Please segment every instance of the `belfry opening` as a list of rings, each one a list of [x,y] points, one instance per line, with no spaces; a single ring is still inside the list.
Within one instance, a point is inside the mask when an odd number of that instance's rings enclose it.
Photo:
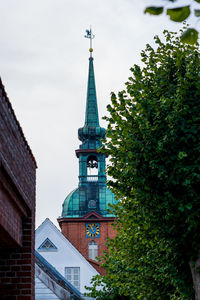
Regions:
[[[98,160],[96,156],[92,155],[90,155],[87,159],[87,176],[90,177],[91,175],[91,180],[97,181],[98,179]]]

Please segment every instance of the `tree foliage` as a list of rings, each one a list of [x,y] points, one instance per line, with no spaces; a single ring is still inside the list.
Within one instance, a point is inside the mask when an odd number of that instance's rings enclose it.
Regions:
[[[148,13],[152,15],[159,15],[163,13],[166,13],[172,21],[176,22],[180,22],[185,21],[188,17],[192,15],[198,18],[200,17],[200,9],[193,8],[191,2],[192,1],[188,1],[188,5],[180,6],[179,7],[165,8],[165,6],[152,6],[146,7],[144,13]],[[193,44],[197,42],[198,38],[198,31],[194,28],[187,28],[181,37],[181,41],[185,43]],[[193,0],[192,2],[198,4],[196,3],[200,4],[200,0]],[[169,2],[176,2],[176,0],[166,0]]]
[[[108,121],[107,137],[104,150],[110,157],[110,163],[107,170],[112,179],[108,181],[110,187],[120,201],[114,208],[118,221],[115,225],[118,233],[115,239],[108,241],[108,251],[101,260],[108,274],[104,277],[98,276],[93,280],[93,287],[90,291],[91,295],[101,299],[157,299],[194,299],[194,292],[189,263],[195,262],[199,255],[200,243],[200,195],[199,191],[200,181],[200,59],[198,47],[182,43],[176,33],[164,32],[165,42],[161,41],[158,36],[154,37],[158,48],[154,50],[149,44],[141,54],[144,67],[135,66],[131,69],[132,75],[126,84],[126,89],[117,94],[111,93],[111,103],[107,108],[110,116],[104,118]],[[103,291],[97,291],[97,286],[103,284]]]

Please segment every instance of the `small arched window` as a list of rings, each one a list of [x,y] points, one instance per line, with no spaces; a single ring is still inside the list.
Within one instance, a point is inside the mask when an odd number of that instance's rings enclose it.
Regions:
[[[88,257],[93,260],[97,260],[96,258],[98,255],[98,245],[95,241],[91,241],[88,246]]]

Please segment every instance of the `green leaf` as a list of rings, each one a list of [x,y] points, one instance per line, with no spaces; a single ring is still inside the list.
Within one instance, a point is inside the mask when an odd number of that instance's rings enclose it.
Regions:
[[[196,17],[200,17],[200,10],[199,9],[195,9],[194,12],[194,13]]]
[[[181,204],[178,208],[179,211],[184,212],[184,206]]]
[[[193,29],[194,28],[190,28],[188,29],[182,33],[181,38],[181,42],[190,44],[194,44],[197,43],[198,38],[198,34],[197,30]]]
[[[181,159],[188,156],[187,155],[185,152],[179,152],[178,155],[178,159]]]
[[[147,7],[144,12],[144,13],[148,13],[152,15],[159,15],[163,13],[163,7],[154,7],[150,6],[152,7]]]
[[[195,1],[199,3],[200,3],[200,0],[193,0]]]
[[[190,203],[186,205],[186,208],[189,210],[191,210],[193,206],[192,203]]]
[[[172,9],[167,9],[167,15],[169,15],[170,19],[171,20],[177,22],[181,22],[188,18],[188,17],[190,14],[190,6],[183,6],[185,7],[181,7]]]

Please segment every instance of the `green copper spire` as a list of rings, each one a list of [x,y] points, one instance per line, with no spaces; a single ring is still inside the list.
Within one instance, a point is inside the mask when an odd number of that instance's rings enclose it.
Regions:
[[[92,41],[94,38],[95,37],[93,33],[91,27],[90,30],[86,30],[86,34],[85,37],[90,39],[90,46],[89,53],[90,51],[89,66],[88,82],[87,93],[86,109],[85,118],[85,126],[92,126],[97,127],[99,126],[99,122],[98,111],[96,93],[95,80],[93,63],[93,59],[92,54],[93,50],[92,45]]]
[[[97,102],[94,71],[92,52],[93,52],[92,45],[92,40],[94,37],[91,30],[86,30],[86,35],[85,37],[90,39],[90,49],[88,82],[86,103],[85,122],[83,127],[78,129],[78,135],[79,139],[82,143],[76,151],[76,155],[79,160],[79,184],[77,189],[76,189],[67,196],[63,204],[62,218],[79,218],[85,216],[92,211],[97,213],[103,217],[112,217],[114,216],[112,212],[108,211],[109,205],[117,202],[112,192],[106,187],[106,176],[105,172],[106,162],[106,154],[98,151],[99,148],[102,144],[102,139],[105,138],[105,129],[99,126],[99,122]]]
[[[88,78],[87,97],[86,105],[85,122],[85,126],[90,126],[99,127],[99,122],[98,111],[96,93],[95,80],[93,62],[93,57],[90,57],[89,60],[89,71]]]
[[[91,29],[90,30],[86,30],[86,34],[85,37],[90,39],[90,46],[89,53],[90,51],[89,64],[88,82],[87,91],[86,105],[85,118],[85,123],[83,127],[78,129],[78,135],[79,139],[83,142],[80,146],[81,149],[98,149],[102,144],[100,140],[104,138],[105,138],[105,129],[101,127],[100,128],[99,121],[98,110],[96,93],[95,80],[93,61],[92,52],[93,52],[92,43],[94,36]]]

